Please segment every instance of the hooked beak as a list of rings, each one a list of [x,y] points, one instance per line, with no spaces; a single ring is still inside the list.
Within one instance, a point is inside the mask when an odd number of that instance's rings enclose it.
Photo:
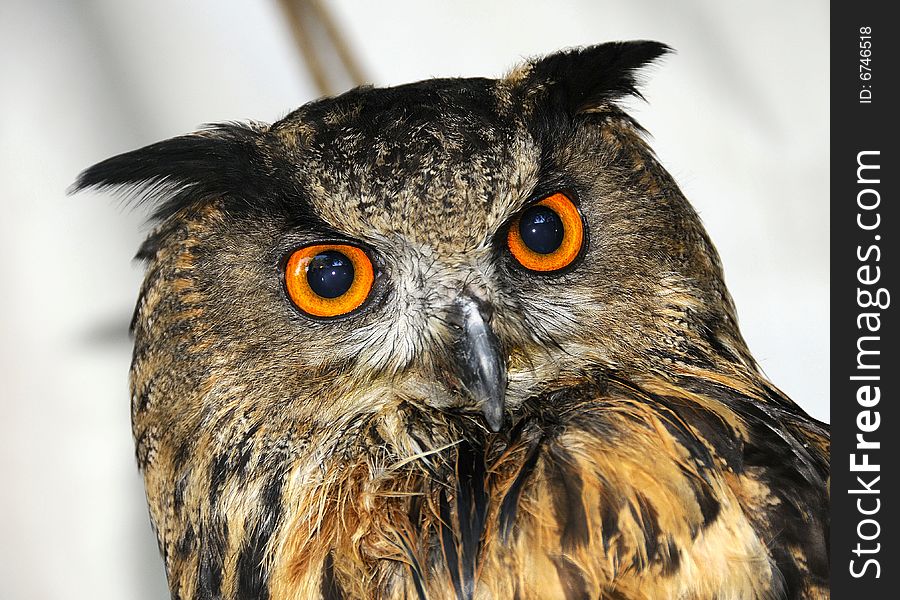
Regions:
[[[506,385],[506,365],[502,358],[500,342],[489,324],[492,309],[487,303],[468,294],[461,294],[457,301],[461,322],[462,334],[457,343],[456,349],[458,369],[461,381],[474,402],[479,406],[490,429],[494,432],[499,432],[503,422]]]

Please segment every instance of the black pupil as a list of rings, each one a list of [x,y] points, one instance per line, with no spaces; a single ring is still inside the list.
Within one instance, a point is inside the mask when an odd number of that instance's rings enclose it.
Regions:
[[[558,214],[546,206],[533,206],[525,211],[520,219],[519,226],[520,237],[526,246],[531,250],[540,254],[549,254],[557,250],[563,242],[564,230],[562,222]]]
[[[306,275],[310,288],[318,295],[325,298],[336,298],[346,293],[351,287],[354,277],[354,270],[351,259],[339,251],[329,250],[320,253],[313,257],[307,267]]]

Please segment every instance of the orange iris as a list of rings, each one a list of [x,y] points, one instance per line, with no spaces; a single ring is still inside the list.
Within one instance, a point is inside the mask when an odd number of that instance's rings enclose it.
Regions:
[[[515,258],[526,268],[534,271],[549,272],[560,270],[571,264],[580,253],[584,238],[583,223],[578,209],[568,197],[561,192],[557,192],[528,207],[543,206],[553,211],[562,223],[563,232],[561,242],[556,249],[548,253],[540,253],[528,247],[522,237],[520,230],[520,221],[521,215],[517,217],[510,226],[507,240],[509,249]]]
[[[285,281],[288,293],[295,305],[307,314],[318,317],[334,317],[348,313],[359,307],[366,299],[371,291],[374,280],[374,270],[370,259],[361,248],[345,244],[319,244],[298,249],[290,257],[285,268]],[[334,297],[327,297],[316,293],[310,283],[309,269],[315,258],[323,254],[334,257],[336,252],[346,258],[352,266],[352,271],[343,266],[344,278],[353,278],[346,290]]]

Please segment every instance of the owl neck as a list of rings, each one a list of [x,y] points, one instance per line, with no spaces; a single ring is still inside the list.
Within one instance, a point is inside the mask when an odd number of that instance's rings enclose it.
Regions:
[[[683,424],[685,406],[716,428],[710,439],[743,439],[749,434],[740,417],[742,405],[778,404],[783,398],[747,379],[737,379],[717,372],[685,369],[667,378],[647,378],[640,383],[612,373],[598,373],[576,385],[548,392],[522,404],[508,429],[493,435],[473,421],[425,411],[402,401],[380,412],[347,420],[323,433],[318,445],[296,461],[277,486],[260,485],[254,512],[245,515],[244,538],[238,546],[233,585],[239,585],[241,568],[261,563],[260,582],[272,598],[328,597],[327,590],[341,590],[335,597],[385,597],[404,588],[410,597],[446,597],[434,591],[456,589],[460,598],[488,572],[512,561],[521,567],[550,564],[552,555],[608,556],[608,543],[618,538],[617,561],[676,570],[680,546],[690,547],[701,530],[730,544],[737,543],[716,523],[723,509],[713,490],[723,484],[709,457],[708,443]],[[670,530],[660,531],[640,510],[655,511],[675,509]],[[747,561],[765,558],[765,544],[748,549]],[[532,541],[528,555],[509,554],[524,538]],[[722,448],[723,460],[741,461],[733,448]],[[769,584],[762,580],[734,583],[756,589]],[[514,590],[497,588],[493,597],[510,597]],[[657,548],[657,537],[672,540],[665,550]],[[686,498],[670,498],[674,489],[686,490]],[[588,506],[612,503],[595,515]],[[619,538],[610,533],[590,538],[589,532],[618,531]],[[645,457],[653,454],[659,462],[650,469]],[[658,484],[642,483],[646,477],[663,478]],[[620,512],[622,506],[637,507],[638,513]]]
[[[400,586],[415,598],[420,586],[459,590],[509,561],[552,566],[552,553],[606,557],[613,536],[586,537],[590,531],[623,531],[617,560],[646,564],[676,560],[670,549],[664,555],[644,538],[646,523],[619,509],[649,501],[655,508],[672,505],[671,490],[687,490],[688,497],[675,503],[684,512],[671,518],[685,526],[653,534],[689,547],[698,533],[714,526],[721,507],[711,491],[723,484],[708,457],[708,442],[682,424],[691,415],[701,415],[710,440],[745,440],[749,434],[741,418],[765,419],[768,410],[792,415],[793,405],[749,369],[709,369],[679,363],[665,374],[637,377],[602,369],[520,403],[503,431],[490,434],[476,419],[427,409],[402,400],[386,403],[372,413],[343,416],[339,421],[311,420],[296,424],[290,440],[263,445],[251,442],[267,432],[252,426],[230,442],[214,441],[228,432],[206,431],[197,445],[218,443],[219,453],[174,457],[161,452],[144,475],[170,578],[183,598],[226,597],[306,598],[324,596],[324,588],[344,589],[346,597],[387,597]],[[661,473],[668,473],[654,494],[635,486]],[[614,526],[606,512],[592,513],[598,502],[616,504]],[[719,450],[725,460],[740,461],[740,450],[729,446]],[[528,555],[509,554],[525,538],[533,540]],[[497,589],[494,597],[512,597],[514,590]],[[647,465],[646,456],[654,456],[659,464]],[[175,499],[160,491],[175,489]]]

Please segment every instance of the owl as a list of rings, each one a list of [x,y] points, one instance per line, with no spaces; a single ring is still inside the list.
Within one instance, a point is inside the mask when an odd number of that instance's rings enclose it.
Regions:
[[[660,43],[635,40],[575,49],[528,61],[501,78],[436,79],[390,88],[363,87],[308,103],[273,124],[221,124],[108,159],[82,172],[75,188],[119,188],[153,204],[156,226],[139,251],[147,270],[132,323],[131,413],[137,458],[172,595],[175,599],[401,599],[416,600],[759,599],[828,597],[829,432],[763,377],[740,333],[717,253],[693,209],[648,146],[642,128],[621,108],[621,100],[636,95],[639,70],[669,51]]]

